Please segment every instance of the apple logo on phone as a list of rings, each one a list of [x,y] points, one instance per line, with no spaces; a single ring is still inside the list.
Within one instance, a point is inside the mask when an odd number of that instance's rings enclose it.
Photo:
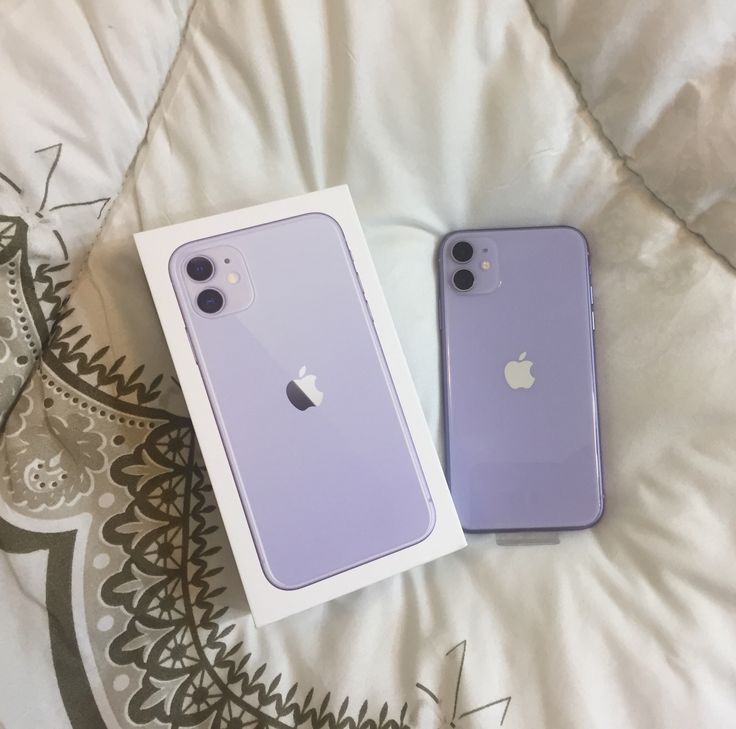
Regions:
[[[516,360],[509,361],[504,368],[504,374],[507,384],[513,389],[527,389],[531,388],[535,381],[535,377],[531,373],[533,362],[526,359],[527,352],[522,352]]]
[[[311,407],[319,406],[322,402],[323,398],[323,393],[316,387],[316,376],[312,374],[306,374],[306,366],[302,366],[299,371],[297,378],[288,383],[286,389],[286,395],[291,404],[299,410],[303,411]]]

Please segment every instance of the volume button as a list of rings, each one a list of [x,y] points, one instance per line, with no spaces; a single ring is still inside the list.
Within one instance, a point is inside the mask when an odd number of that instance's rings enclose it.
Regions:
[[[592,330],[595,331],[596,328],[595,323],[595,317],[594,304],[592,284],[589,287],[589,297],[591,313]]]

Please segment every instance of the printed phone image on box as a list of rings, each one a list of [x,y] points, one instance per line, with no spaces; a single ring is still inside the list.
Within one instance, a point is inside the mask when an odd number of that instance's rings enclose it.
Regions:
[[[330,216],[314,213],[184,244],[171,257],[169,271],[264,571],[273,584],[286,590],[301,587],[423,540],[434,526],[434,510],[342,230]]]

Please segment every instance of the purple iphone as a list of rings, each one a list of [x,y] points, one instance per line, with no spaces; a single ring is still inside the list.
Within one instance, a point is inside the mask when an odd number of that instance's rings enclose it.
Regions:
[[[176,249],[168,265],[173,284],[266,577],[276,586],[287,590],[302,587],[424,540],[434,527],[434,510],[342,228],[329,215],[313,213],[187,243]]]
[[[593,344],[594,316],[587,243],[581,232],[569,227],[542,228],[460,231],[449,234],[441,243],[439,258],[442,343],[444,366],[446,470],[462,525],[468,531],[486,531],[585,528],[597,522],[604,511]]]

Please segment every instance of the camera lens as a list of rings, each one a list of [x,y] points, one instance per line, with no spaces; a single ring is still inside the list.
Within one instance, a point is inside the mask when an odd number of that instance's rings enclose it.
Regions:
[[[197,304],[200,309],[207,314],[214,314],[220,311],[224,305],[224,297],[218,290],[211,288],[202,290],[197,297]]]
[[[471,289],[474,284],[474,275],[469,269],[458,269],[453,276],[452,280],[455,288],[460,291],[467,291]]]
[[[460,241],[453,245],[451,255],[457,262],[462,263],[468,262],[473,257],[473,248],[471,244],[466,241]]]
[[[198,256],[187,262],[186,269],[188,276],[195,281],[200,282],[206,281],[213,275],[214,267],[210,259],[202,256]]]

